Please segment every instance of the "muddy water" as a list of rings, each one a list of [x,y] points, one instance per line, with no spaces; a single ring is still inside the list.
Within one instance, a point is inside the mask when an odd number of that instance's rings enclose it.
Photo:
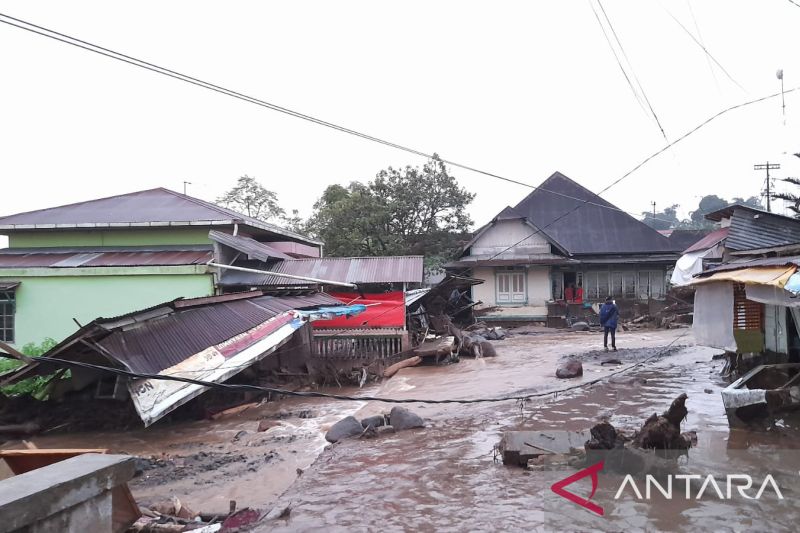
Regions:
[[[506,429],[586,429],[605,416],[620,428],[638,428],[644,418],[667,407],[680,392],[687,392],[689,413],[683,429],[698,431],[698,447],[691,450],[689,468],[725,473],[762,473],[767,462],[779,478],[798,474],[797,454],[770,458],[771,449],[796,447],[796,433],[789,430],[766,433],[730,432],[718,392],[727,384],[718,377],[722,362],[712,360],[713,350],[690,347],[588,389],[521,406],[511,403],[449,406],[411,406],[429,419],[430,427],[369,440],[346,441],[323,453],[314,465],[278,502],[293,506],[290,519],[269,524],[264,530],[289,531],[339,530],[374,531],[497,531],[565,530],[764,531],[792,530],[799,517],[793,503],[800,492],[788,493],[786,499],[755,502],[685,501],[662,501],[655,505],[628,499],[613,502],[608,490],[601,489],[596,497],[610,502],[602,518],[570,505],[548,490],[551,484],[572,472],[530,472],[496,463],[491,449]],[[387,383],[381,392],[399,397],[457,398],[502,394],[516,389],[545,390],[562,384],[550,378],[560,355],[589,351],[597,339],[569,336],[546,338],[514,338],[499,345],[498,359],[469,361],[447,368],[414,368]],[[653,355],[651,347],[665,345],[682,331],[624,335],[618,344],[640,348],[617,354],[625,363]],[[611,373],[616,369],[600,365],[601,358],[586,358],[583,381]],[[741,449],[767,451],[760,455],[738,455]],[[380,410],[384,406],[368,404],[362,412]]]

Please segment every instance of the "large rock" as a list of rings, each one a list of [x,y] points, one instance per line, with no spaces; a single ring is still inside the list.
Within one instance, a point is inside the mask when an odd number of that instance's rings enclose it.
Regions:
[[[564,379],[567,378],[572,378],[580,376],[583,374],[582,363],[575,359],[569,359],[559,367],[556,372],[556,377]]]
[[[413,428],[424,427],[424,419],[405,408],[401,407],[393,407],[389,416],[389,424],[396,430],[400,430]]]
[[[335,443],[343,439],[355,436],[359,436],[364,430],[364,428],[356,418],[352,416],[348,416],[335,424],[329,429],[325,436],[325,438],[328,442]]]

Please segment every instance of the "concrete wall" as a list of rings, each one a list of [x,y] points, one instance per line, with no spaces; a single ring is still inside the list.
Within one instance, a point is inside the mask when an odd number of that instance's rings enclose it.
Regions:
[[[549,242],[540,233],[530,236],[534,231],[532,227],[519,220],[499,221],[487,230],[471,247],[470,255],[496,254],[507,250],[510,246],[514,246],[514,253],[547,253],[551,251]]]
[[[47,336],[59,341],[77,330],[73,317],[83,325],[98,317],[111,317],[148,307],[180,297],[200,297],[214,294],[212,274],[140,274],[153,269],[128,268],[126,273],[102,276],[41,276],[12,278],[21,281],[16,293],[15,336],[14,345],[19,348],[30,342],[40,344]]]
[[[185,229],[165,228],[134,229],[77,231],[56,231],[20,232],[9,235],[9,247],[14,248],[41,247],[107,246],[173,245],[178,244],[211,244],[208,234],[210,229],[206,228],[189,228]]]

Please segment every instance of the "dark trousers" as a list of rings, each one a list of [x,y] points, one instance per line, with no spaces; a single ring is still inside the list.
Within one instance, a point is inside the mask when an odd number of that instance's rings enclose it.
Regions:
[[[604,347],[608,347],[608,338],[609,332],[611,335],[611,344],[615,349],[615,334],[616,328],[606,327],[604,327]]]

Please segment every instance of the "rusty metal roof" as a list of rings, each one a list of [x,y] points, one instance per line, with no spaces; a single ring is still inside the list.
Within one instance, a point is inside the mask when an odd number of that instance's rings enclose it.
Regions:
[[[728,237],[729,228],[721,228],[714,231],[698,241],[684,251],[683,253],[687,253],[706,250],[720,243],[720,242]]]
[[[55,249],[33,248],[20,249],[10,248],[0,250],[0,268],[33,268],[37,267],[58,268],[93,267],[169,266],[192,265],[204,264],[212,259],[212,251],[208,246],[189,249],[170,249],[166,247],[132,247],[125,249],[118,248],[109,250],[99,249],[76,248],[71,250],[63,248]]]
[[[725,243],[726,249],[741,251],[785,246],[800,243],[800,220],[785,216],[758,210],[736,206],[731,219],[728,237]]]
[[[248,259],[253,259],[266,262],[276,259],[285,259],[290,260],[292,257],[264,243],[259,242],[249,237],[236,236],[218,231],[212,230],[208,233],[210,239],[225,246],[229,247],[246,255]]]
[[[21,230],[52,229],[120,228],[133,227],[204,226],[241,224],[257,230],[286,237],[300,242],[318,245],[322,243],[286,229],[259,220],[203,200],[162,188],[136,192],[0,217],[0,230],[14,231]]]
[[[279,273],[349,283],[421,283],[423,279],[423,256],[386,256],[384,257],[349,257],[345,258],[333,257],[286,260],[253,267]],[[220,284],[227,286],[276,286],[309,285],[314,283],[283,277],[279,275],[256,274],[227,270],[221,275]]]

